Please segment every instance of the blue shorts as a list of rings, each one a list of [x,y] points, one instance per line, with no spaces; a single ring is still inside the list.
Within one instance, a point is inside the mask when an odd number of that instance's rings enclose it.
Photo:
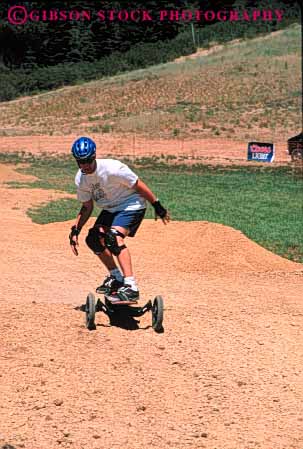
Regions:
[[[128,237],[134,237],[145,215],[146,209],[139,209],[141,210],[122,211],[118,211],[112,213],[106,210],[102,210],[95,223],[93,227],[100,226],[109,227],[117,226],[122,227],[129,230]]]

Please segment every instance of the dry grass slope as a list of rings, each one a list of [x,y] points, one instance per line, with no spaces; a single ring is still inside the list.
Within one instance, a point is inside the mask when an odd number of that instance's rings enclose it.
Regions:
[[[74,133],[104,134],[113,132],[122,135],[135,133],[145,137],[164,138],[177,137],[181,138],[192,137],[205,139],[215,137],[237,140],[246,140],[252,136],[262,139],[286,140],[300,128],[300,27],[296,25],[285,30],[274,33],[265,37],[243,42],[232,42],[222,47],[215,47],[213,51],[206,54],[197,53],[196,57],[183,60],[102,80],[62,89],[28,98],[19,99],[0,106],[0,118],[2,125],[2,135],[66,135]]]

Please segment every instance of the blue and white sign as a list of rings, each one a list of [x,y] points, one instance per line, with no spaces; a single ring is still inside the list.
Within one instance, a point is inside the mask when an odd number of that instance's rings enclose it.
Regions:
[[[274,144],[272,143],[248,142],[248,160],[251,161],[267,162],[271,162],[274,160],[275,152]]]

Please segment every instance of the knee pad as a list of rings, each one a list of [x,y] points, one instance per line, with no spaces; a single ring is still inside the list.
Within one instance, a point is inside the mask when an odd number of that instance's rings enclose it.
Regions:
[[[113,255],[118,256],[125,247],[126,249],[126,245],[123,245],[119,246],[117,240],[117,236],[125,237],[124,234],[123,234],[115,229],[110,229],[105,235],[105,244],[106,246]]]
[[[92,227],[94,228],[89,229],[89,232],[86,238],[86,243],[91,250],[96,254],[100,254],[105,250],[105,246],[102,245],[99,238],[104,236],[103,232],[102,234],[97,227]]]

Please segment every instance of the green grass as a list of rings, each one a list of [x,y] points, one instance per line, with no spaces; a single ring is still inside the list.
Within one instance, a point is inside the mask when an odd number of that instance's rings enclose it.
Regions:
[[[67,220],[71,220],[75,218],[79,210],[79,201],[72,199],[62,199],[43,204],[38,207],[34,207],[27,210],[27,215],[31,218],[33,222],[40,224],[46,224],[52,222],[62,222]],[[97,216],[97,211],[95,208],[93,216]]]
[[[292,260],[303,262],[303,175],[299,168],[296,173],[292,167],[255,166],[247,167],[218,167],[196,164],[190,167],[174,159],[174,165],[168,164],[168,159],[164,156],[126,161],[151,188],[169,209],[174,220],[187,221],[203,220],[225,224],[241,231],[248,237],[268,249]],[[23,187],[53,189],[75,193],[74,178],[76,170],[75,162],[68,158],[40,158],[30,157],[26,160],[30,166],[17,170],[37,176],[37,181],[30,183],[7,183],[10,188]],[[80,206],[76,200],[63,199],[29,209],[28,214],[35,223],[45,223],[69,220],[75,217]],[[24,162],[25,158],[14,155],[7,158],[0,154],[0,162]],[[149,206],[146,218],[153,218],[153,211]],[[99,213],[96,208],[94,214]]]

